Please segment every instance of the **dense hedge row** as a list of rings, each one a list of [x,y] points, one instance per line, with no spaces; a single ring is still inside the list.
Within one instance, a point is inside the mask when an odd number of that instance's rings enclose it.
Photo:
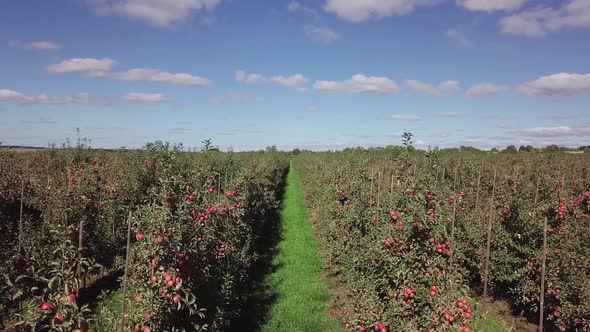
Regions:
[[[100,152],[77,149],[22,153],[0,151],[0,213],[2,232],[2,263],[1,306],[4,328],[17,323],[36,329],[47,329],[59,331],[87,330],[95,314],[80,303],[79,290],[83,292],[84,275],[90,280],[97,275],[99,266],[122,271],[125,265],[128,220],[131,220],[131,241],[127,282],[127,300],[125,313],[117,307],[102,307],[105,311],[116,310],[100,319],[101,330],[117,330],[122,318],[127,330],[158,331],[189,330],[205,327],[222,330],[238,311],[241,301],[241,291],[248,280],[249,267],[256,258],[253,246],[278,205],[278,197],[288,166],[287,158],[279,154],[251,153],[184,153],[165,144],[150,144],[141,152]],[[19,232],[19,217],[21,184],[24,188],[22,227]],[[83,248],[78,250],[81,237]]]
[[[369,151],[359,149],[336,153],[302,154],[295,159],[295,164],[301,175],[308,202],[316,214],[319,238],[327,243],[334,270],[343,276],[350,294],[345,304],[352,311],[345,315],[350,330],[429,331],[467,331],[472,309],[462,300],[482,293],[484,283],[488,226],[490,231],[488,294],[508,300],[515,312],[532,317],[538,316],[543,245],[543,221],[547,217],[547,253],[544,316],[550,328],[565,331],[588,331],[590,327],[590,263],[590,249],[585,240],[590,229],[590,189],[588,157],[521,153],[517,155],[458,152],[423,152],[399,149],[395,150]]]

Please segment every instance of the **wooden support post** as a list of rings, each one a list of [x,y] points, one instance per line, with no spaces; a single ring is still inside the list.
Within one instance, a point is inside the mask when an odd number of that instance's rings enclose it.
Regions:
[[[125,263],[123,293],[123,301],[121,317],[120,330],[122,332],[124,331],[125,320],[124,315],[127,309],[127,299],[126,297],[127,293],[128,275],[128,271],[130,256],[130,251],[131,229],[132,218],[131,215],[131,211],[129,211],[128,217],[127,222],[128,220],[127,241],[126,256]]]
[[[480,191],[481,189],[481,175],[483,166],[483,162],[479,167],[478,172],[477,182],[476,191],[475,206],[475,210],[478,211],[480,197],[481,195]]]
[[[544,306],[545,284],[546,257],[547,253],[547,217],[545,217],[543,227],[543,249],[542,254],[541,277],[540,293],[539,314],[539,332],[543,332],[544,320]]]
[[[24,191],[24,179],[21,178],[21,190],[20,203],[19,224],[18,245],[18,253],[19,257],[21,255],[22,243],[22,235],[23,229],[22,225],[23,221],[23,211]]]
[[[451,249],[450,247],[449,267],[452,272],[453,270],[453,263],[455,244],[454,242],[455,234],[456,208],[456,199],[457,195],[456,190],[457,168],[456,166],[454,171],[453,188],[453,213],[451,221],[451,237],[450,241]],[[452,284],[449,279],[447,274],[447,280],[449,288],[452,290]]]
[[[381,175],[381,171],[378,172],[377,187],[377,207],[379,210],[380,206],[380,191]]]
[[[79,239],[78,246],[78,259],[76,271],[77,279],[78,277],[78,282],[80,282],[81,276],[81,264],[83,257],[82,253],[83,251],[83,228],[84,224],[83,219],[81,219],[79,225],[79,236],[78,241]],[[80,289],[80,285],[78,285],[78,294],[79,296]]]
[[[490,198],[490,204],[488,224],[487,235],[486,250],[484,272],[484,282],[483,297],[486,298],[487,296],[488,287],[490,255],[491,237],[493,218],[493,213],[495,196],[495,184],[497,171],[498,170],[494,169],[494,175],[492,187],[492,194]]]

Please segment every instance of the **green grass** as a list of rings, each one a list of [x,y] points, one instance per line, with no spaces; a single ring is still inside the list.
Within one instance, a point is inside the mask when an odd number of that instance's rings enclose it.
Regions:
[[[488,308],[485,304],[477,303],[475,307],[474,317],[474,322],[472,325],[472,330],[479,332],[510,332],[515,331],[514,326],[505,321],[496,313]]]
[[[103,300],[99,303],[94,322],[90,326],[90,332],[114,331],[118,331],[120,322],[120,318],[122,314],[122,310],[123,294],[122,290],[118,290],[105,294]]]
[[[278,252],[272,263],[277,269],[268,277],[267,281],[276,293],[276,300],[271,307],[266,322],[261,329],[266,332],[279,331],[337,331],[341,330],[339,322],[329,314],[325,309],[331,297],[328,291],[326,283],[321,274],[322,264],[317,248],[311,226],[307,219],[307,210],[296,171],[292,166],[288,175],[282,208],[280,214],[282,225],[281,240],[278,245]]]

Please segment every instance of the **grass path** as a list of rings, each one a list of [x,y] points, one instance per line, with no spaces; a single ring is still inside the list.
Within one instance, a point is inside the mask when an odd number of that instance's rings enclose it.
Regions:
[[[286,331],[341,331],[338,321],[332,317],[325,309],[331,297],[325,281],[321,276],[322,265],[311,226],[308,222],[307,210],[297,174],[292,165],[287,178],[283,203],[280,214],[282,225],[281,239],[277,246],[278,252],[273,261],[276,270],[268,277],[267,281],[276,293],[276,300],[271,307],[266,322],[261,329],[265,332]]]

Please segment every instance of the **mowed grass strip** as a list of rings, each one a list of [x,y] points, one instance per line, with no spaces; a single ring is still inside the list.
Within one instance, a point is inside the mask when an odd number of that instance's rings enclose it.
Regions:
[[[282,224],[281,240],[278,245],[278,252],[273,261],[276,270],[267,278],[268,282],[276,293],[276,300],[270,309],[266,322],[261,330],[267,332],[276,331],[337,331],[341,330],[339,322],[328,313],[326,309],[331,296],[327,289],[327,285],[321,274],[322,264],[315,241],[312,229],[307,219],[307,210],[297,174],[292,165],[287,178],[284,197],[280,215]]]

